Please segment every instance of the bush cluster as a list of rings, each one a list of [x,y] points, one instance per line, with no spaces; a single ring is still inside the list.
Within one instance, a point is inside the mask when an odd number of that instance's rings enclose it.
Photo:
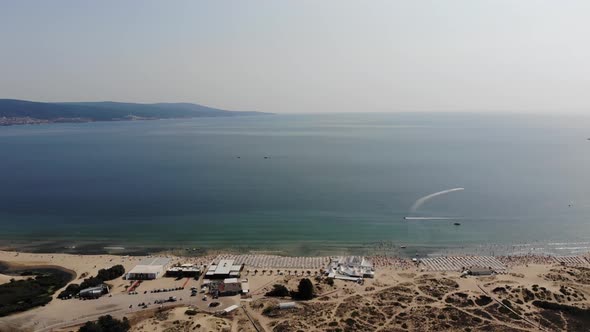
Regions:
[[[101,316],[97,321],[93,322],[88,322],[82,326],[79,330],[79,332],[127,332],[130,328],[130,324],[126,317],[121,320],[116,319],[109,315]]]
[[[71,284],[63,291],[57,296],[63,299],[68,298],[75,295],[79,293],[79,291],[87,288],[96,287],[102,284],[106,281],[112,280],[122,276],[125,272],[123,265],[116,265],[110,268],[99,270],[97,276],[84,279],[80,285],[76,284]]]
[[[13,280],[11,282],[0,285],[0,317],[5,316],[12,313],[24,311],[38,306],[42,306],[50,302],[55,291],[63,287],[72,279],[72,275],[66,272],[57,270],[35,273],[29,278],[17,281]]]
[[[286,286],[279,284],[275,284],[272,290],[266,293],[265,295],[271,297],[286,297],[290,295],[290,293]]]

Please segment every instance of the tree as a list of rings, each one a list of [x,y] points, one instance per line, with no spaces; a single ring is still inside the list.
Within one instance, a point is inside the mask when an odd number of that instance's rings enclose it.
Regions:
[[[284,297],[289,296],[290,293],[286,286],[279,284],[275,284],[273,287],[273,289],[265,294],[266,296],[277,297]]]
[[[102,284],[103,284],[103,280],[97,277],[89,277],[91,278],[84,279],[84,280],[80,285],[80,290],[93,287],[96,287]]]
[[[125,273],[125,268],[121,265],[115,265],[108,269],[102,269],[98,271],[97,278],[101,279],[104,281],[112,280],[117,278],[121,276]]]
[[[71,284],[67,286],[65,290],[61,292],[58,296],[58,298],[62,299],[66,299],[70,297],[72,297],[78,294],[80,290],[80,285],[76,284]]]
[[[314,292],[314,287],[310,279],[306,278],[305,278],[300,281],[300,282],[298,286],[298,290],[296,294],[294,294],[296,298],[303,300],[309,300],[313,298]]]

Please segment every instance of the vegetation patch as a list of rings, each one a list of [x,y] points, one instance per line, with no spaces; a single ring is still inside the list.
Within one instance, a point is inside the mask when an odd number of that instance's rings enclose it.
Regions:
[[[313,284],[310,279],[306,278],[304,278],[299,283],[297,292],[292,291],[291,293],[291,297],[295,299],[302,300],[309,300],[313,298],[314,296],[314,288]]]
[[[273,297],[286,297],[290,295],[290,293],[287,287],[283,285],[279,284],[275,284],[273,287],[273,289],[265,294],[266,296]]]
[[[475,303],[480,306],[485,306],[492,302],[492,300],[489,296],[483,295],[479,296],[475,301]]]
[[[62,288],[73,279],[74,275],[68,272],[58,269],[48,269],[50,268],[37,269],[33,269],[22,270],[20,274],[25,274],[31,276],[23,280],[12,280],[8,283],[0,285],[0,317],[8,315],[13,313],[20,312],[36,307],[45,305],[52,300],[52,296],[58,289]]]
[[[126,317],[121,320],[116,319],[109,315],[102,316],[95,322],[88,322],[82,326],[79,330],[79,332],[127,332],[130,328],[130,324]]]
[[[63,299],[71,298],[76,295],[82,290],[87,288],[96,287],[106,282],[120,277],[125,273],[125,268],[121,265],[116,265],[108,269],[103,269],[99,270],[96,277],[92,277],[85,279],[80,285],[76,284],[71,284],[63,291],[58,295],[58,298]]]

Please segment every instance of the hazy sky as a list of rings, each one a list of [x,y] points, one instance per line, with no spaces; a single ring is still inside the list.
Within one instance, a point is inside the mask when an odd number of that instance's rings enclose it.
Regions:
[[[85,101],[106,100],[144,102],[176,101],[193,102],[227,109],[278,112],[373,112],[427,110],[505,110],[590,111],[590,1],[497,0],[337,1],[243,1],[46,1],[0,0],[0,97],[48,101]]]

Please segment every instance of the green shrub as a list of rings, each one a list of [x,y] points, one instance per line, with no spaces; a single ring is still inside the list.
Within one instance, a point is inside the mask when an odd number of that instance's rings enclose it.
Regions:
[[[99,317],[98,321],[94,322],[88,322],[82,326],[79,330],[79,332],[125,332],[129,331],[130,327],[130,323],[125,317],[121,320],[116,319],[109,315]]]
[[[187,309],[185,312],[186,315],[193,316],[197,314],[197,311],[193,309]]]
[[[275,284],[273,287],[273,289],[265,294],[266,296],[275,297],[285,297],[290,295],[290,293],[286,286],[279,284]]]
[[[35,276],[24,280],[14,281],[0,285],[0,317],[14,313],[24,311],[38,306],[42,306],[50,302],[55,291],[65,286],[73,277],[70,273],[59,270],[51,269],[52,270],[26,271]]]
[[[306,278],[301,280],[298,286],[298,291],[296,292],[292,292],[291,296],[294,298],[302,300],[309,300],[313,298],[314,294],[314,287],[312,283],[309,279]]]

